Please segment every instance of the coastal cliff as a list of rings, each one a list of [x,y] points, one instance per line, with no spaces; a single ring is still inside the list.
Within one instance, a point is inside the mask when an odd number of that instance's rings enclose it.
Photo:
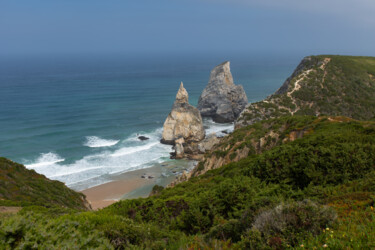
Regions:
[[[320,56],[311,56],[305,57],[297,67],[293,73],[275,93],[262,101],[249,104],[242,112],[235,124],[236,128],[242,127],[253,124],[258,121],[289,115],[330,115],[334,116],[341,115],[356,119],[365,120],[372,119],[375,115],[375,69],[373,65],[375,64],[375,59],[371,57],[364,57],[342,56],[322,55]]]
[[[184,157],[185,149],[183,148],[190,144],[196,143],[204,139],[205,135],[205,131],[203,125],[202,119],[198,109],[189,104],[188,99],[188,94],[181,81],[180,87],[176,96],[176,99],[173,105],[172,109],[163,125],[163,131],[162,136],[161,143],[174,145],[176,153],[175,157],[180,158]]]
[[[237,118],[248,102],[246,94],[242,86],[240,85],[235,85],[233,79],[230,69],[230,62],[228,61],[215,67],[211,72],[208,84],[200,96],[197,106],[202,116],[211,117],[216,122],[220,123],[233,122]]]
[[[219,168],[227,164],[238,161],[249,156],[261,153],[285,142],[289,142],[302,137],[311,130],[307,129],[300,129],[296,127],[294,131],[289,130],[294,126],[286,119],[284,124],[275,124],[272,119],[300,115],[322,116],[326,114],[333,116],[343,114],[347,117],[366,120],[373,118],[375,113],[375,58],[368,57],[333,56],[310,56],[303,59],[292,74],[274,94],[259,102],[249,104],[235,123],[235,130],[233,134],[225,137],[208,152],[204,156],[194,170],[179,177],[170,186],[186,181],[192,177],[201,175],[212,169]],[[327,118],[333,121],[341,120],[336,118]],[[256,126],[244,127],[256,124]]]
[[[325,101],[305,106],[303,99],[293,95],[305,90],[316,100],[316,89],[322,82],[324,90],[326,82],[312,76],[314,60],[306,59],[273,97],[287,96],[298,104],[285,114],[276,112],[266,101],[261,102],[268,111],[258,120],[246,119],[244,123],[232,133],[214,143],[205,142],[201,147],[213,148],[204,154],[204,158],[192,172],[183,174],[173,188],[154,187],[151,197],[119,201],[99,211],[83,212],[78,208],[71,209],[53,208],[32,206],[24,208],[17,214],[0,216],[0,244],[10,249],[26,247],[43,248],[164,249],[324,249],[375,249],[374,197],[375,193],[375,121],[361,121],[343,116],[322,116],[322,110],[342,112],[365,119],[372,114],[372,99],[366,99],[365,90],[370,98],[374,84],[372,76],[375,71],[375,58],[334,57],[347,67],[331,76],[329,71],[324,79],[337,79],[326,86],[331,86],[319,97]],[[188,103],[187,92],[181,87],[176,99],[177,105]],[[7,179],[14,177],[14,172],[6,172],[0,178],[0,188],[8,185]],[[38,184],[26,186],[26,191],[35,190],[35,197],[44,196]],[[324,60],[328,56],[322,56],[324,63],[317,65],[327,68],[334,60]],[[184,138],[170,137],[178,144],[183,144]],[[336,95],[332,85],[345,92]],[[351,103],[354,110],[361,113],[356,114],[347,107]],[[304,110],[313,115],[298,115]],[[19,179],[22,186],[24,179],[17,175]],[[58,189],[62,194],[69,191]],[[346,77],[338,78],[341,73]],[[53,188],[43,183],[49,189]]]

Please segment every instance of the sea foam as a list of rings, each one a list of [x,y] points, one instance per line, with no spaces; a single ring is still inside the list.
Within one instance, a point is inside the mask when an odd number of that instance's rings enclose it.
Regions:
[[[137,134],[133,134],[122,140],[111,147],[104,147],[89,154],[69,164],[65,164],[61,162],[62,158],[55,154],[55,157],[48,159],[40,157],[34,162],[26,166],[29,168],[37,168],[38,172],[47,176],[48,178],[64,182],[67,186],[79,190],[107,182],[111,179],[111,175],[149,167],[156,163],[160,163],[168,159],[171,149],[171,145],[164,145],[160,143],[162,129],[158,128],[150,133],[141,133],[150,139],[143,142],[137,138]],[[52,155],[51,153],[41,155]]]
[[[55,153],[50,152],[40,155],[35,161],[30,164],[26,164],[27,167],[34,169],[39,173],[46,175],[48,178],[64,182],[66,185],[79,191],[94,186],[108,182],[117,174],[130,171],[149,167],[155,164],[168,160],[173,147],[166,145],[160,143],[162,127],[148,133],[141,132],[132,134],[119,141],[111,140],[107,140],[92,136],[87,138],[87,146],[94,147],[98,149],[91,149],[88,154],[77,160],[68,162],[63,158]],[[233,124],[218,124],[210,120],[205,119],[204,124],[206,128],[206,134],[216,133],[219,136],[223,134],[221,131],[226,130],[229,132],[233,131]],[[148,140],[142,141],[137,138],[140,134],[149,138]]]
[[[215,123],[212,119],[206,118],[204,119],[204,123],[206,134],[207,135],[209,135],[213,133],[217,135],[215,136],[223,136],[227,133],[230,133],[234,131],[234,124],[232,123]],[[223,133],[223,131],[226,131],[226,133]]]
[[[86,143],[85,141],[84,145],[93,148],[104,147],[108,147],[116,145],[119,141],[120,140],[111,140],[103,139],[99,137],[95,136],[87,136],[86,139]]]
[[[25,166],[31,169],[35,169],[46,166],[55,164],[59,162],[63,162],[65,159],[62,158],[58,155],[54,153],[51,152],[47,153],[43,153],[36,159],[34,163],[28,164]]]

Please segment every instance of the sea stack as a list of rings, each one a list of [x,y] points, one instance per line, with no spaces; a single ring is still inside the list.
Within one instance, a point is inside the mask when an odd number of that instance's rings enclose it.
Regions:
[[[192,142],[198,142],[204,139],[205,135],[205,131],[203,126],[202,119],[200,113],[197,108],[194,107],[188,103],[188,94],[181,81],[181,84],[171,111],[168,116],[164,124],[161,142],[165,144],[176,145],[176,139],[182,145],[178,145],[178,152],[180,157],[183,153],[182,144],[188,144]],[[184,140],[178,140],[182,138]]]
[[[236,120],[248,103],[246,94],[242,86],[234,84],[232,75],[230,71],[230,62],[227,61],[215,67],[211,72],[208,84],[200,96],[198,104],[198,109],[203,117],[211,117],[216,122],[221,123],[232,122]]]

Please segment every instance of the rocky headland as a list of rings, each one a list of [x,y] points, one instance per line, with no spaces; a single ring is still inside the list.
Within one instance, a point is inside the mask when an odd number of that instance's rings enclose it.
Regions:
[[[189,123],[188,114],[190,109],[186,90],[181,86],[172,111],[165,124],[165,141],[170,144],[181,144],[185,153],[192,147],[206,152],[202,161],[190,172],[190,161],[168,162],[161,165],[122,174],[117,181],[101,185],[101,189],[94,187],[89,191],[98,201],[117,202],[98,211],[88,211],[85,196],[69,189],[59,182],[50,180],[19,164],[0,157],[0,244],[5,249],[17,249],[29,246],[44,249],[90,248],[95,249],[277,249],[375,249],[374,223],[375,143],[375,58],[331,56],[308,57],[286,83],[271,97],[249,106],[240,119],[243,125],[221,139],[209,136],[205,139],[203,127],[195,137],[190,133],[175,132],[176,124],[184,123],[179,131],[190,130]],[[164,188],[165,184],[183,171],[182,175],[172,184],[173,188]],[[346,116],[322,115],[342,112]],[[141,196],[146,197],[151,190],[152,197],[133,199]]]
[[[200,96],[198,104],[198,108],[202,116],[206,117],[210,117],[216,122],[221,123],[234,122],[248,103],[246,93],[241,85],[235,85],[233,79],[230,69],[230,62],[227,61],[215,67],[211,72],[208,84]]]
[[[341,115],[361,120],[365,120],[372,119],[375,115],[375,73],[372,65],[372,58],[364,57],[322,55],[318,56],[308,56],[303,59],[292,74],[275,93],[263,100],[258,102],[249,104],[242,112],[234,127],[238,128],[250,125],[260,121],[283,116],[298,115],[311,115],[318,116],[325,115],[336,116]]]
[[[323,116],[335,116],[343,114],[347,117],[362,120],[372,119],[375,115],[375,73],[363,57],[337,56],[324,55],[322,56],[309,56],[304,58],[296,68],[292,74],[281,86],[276,92],[262,101],[248,104],[235,122],[235,132],[215,143],[200,159],[199,163],[192,172],[182,174],[171,186],[187,180],[194,176],[199,176],[212,169],[219,168],[227,164],[238,161],[254,154],[259,154],[276,146],[302,137],[310,132],[308,129],[302,130],[289,130],[290,126],[286,123],[282,125],[278,124],[274,130],[272,122],[266,122],[262,124],[262,129],[247,127],[256,123],[286,116],[302,115]],[[229,68],[229,61],[218,66],[212,71],[209,86],[203,91],[197,108],[202,109],[202,96],[207,96],[207,89],[216,86],[219,90],[223,83],[234,83]],[[342,122],[334,118],[327,118],[332,121]],[[222,82],[216,85],[211,82]],[[243,127],[246,133],[241,133]]]
[[[173,105],[172,109],[163,125],[163,131],[162,136],[161,143],[166,144],[174,145],[176,153],[175,158],[183,158],[185,151],[184,147],[186,147],[192,144],[202,141],[205,137],[205,131],[203,125],[202,118],[198,109],[188,103],[188,94],[181,81],[180,87],[176,96],[176,99]]]

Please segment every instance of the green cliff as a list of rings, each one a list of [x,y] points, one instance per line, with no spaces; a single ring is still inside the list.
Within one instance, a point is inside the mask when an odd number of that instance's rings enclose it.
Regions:
[[[33,170],[28,170],[22,165],[9,160],[5,158],[0,158],[0,205],[15,205],[24,206],[28,205],[55,206],[77,209],[82,209],[86,210],[89,206],[83,194],[74,191],[68,188],[62,183],[58,181],[54,181],[50,180],[43,175],[38,174]]]
[[[361,120],[368,120],[374,118],[375,114],[375,57],[369,57],[337,56],[327,55],[322,55],[318,56],[311,56],[304,58],[293,73],[275,93],[262,101],[250,104],[241,114],[236,123],[236,127],[242,127],[253,123],[257,121],[288,115],[322,115],[345,116]]]
[[[246,249],[375,249],[375,122],[370,120],[375,116],[374,80],[375,70],[375,58],[334,56],[315,56],[304,59],[293,74],[274,95],[261,102],[250,104],[237,122],[237,130],[225,137],[209,152],[194,170],[189,179],[170,188],[154,187],[151,197],[120,201],[99,211],[82,211],[82,196],[66,188],[62,183],[51,181],[8,160],[1,158],[0,195],[3,199],[36,204],[41,206],[26,206],[16,214],[0,214],[0,249],[61,249]],[[46,208],[46,204],[58,205],[61,207]]]
[[[252,145],[252,139],[262,137],[262,131],[257,135],[258,128],[272,127],[273,131],[280,131],[278,140],[264,145],[264,149],[250,154],[237,162],[230,163],[170,188],[155,191],[154,195],[148,198],[120,201],[102,210],[94,212],[76,212],[32,207],[23,209],[16,215],[3,218],[0,223],[0,242],[9,248],[33,246],[37,248],[54,248],[153,249],[220,249],[224,248],[243,249],[278,249],[297,248],[302,245],[307,248],[322,248],[326,245],[334,249],[352,248],[367,249],[375,247],[375,214],[373,210],[375,193],[375,122],[358,121],[341,117],[331,117],[293,116],[258,123],[236,131],[229,137],[234,146],[247,141]]]

